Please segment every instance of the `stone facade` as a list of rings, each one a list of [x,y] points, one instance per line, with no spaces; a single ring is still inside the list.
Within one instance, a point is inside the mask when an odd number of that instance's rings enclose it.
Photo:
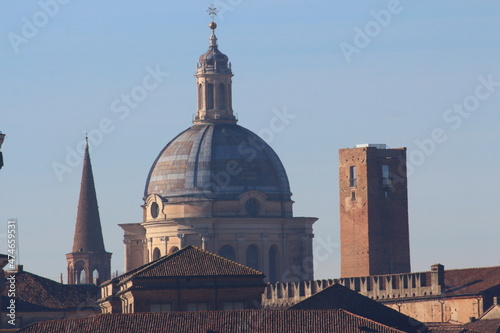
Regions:
[[[316,218],[290,218],[270,217],[268,213],[263,217],[213,217],[214,213],[212,209],[216,209],[226,213],[243,207],[238,207],[239,202],[228,202],[226,206],[220,202],[214,207],[210,205],[206,205],[207,212],[184,203],[178,204],[169,204],[159,201],[159,205],[163,215],[172,216],[178,216],[166,219],[148,217],[152,200],[146,200],[145,210],[146,220],[143,224],[126,224],[121,226],[125,231],[125,239],[127,271],[131,270],[145,263],[171,253],[188,245],[198,246],[206,250],[226,256],[231,259],[254,268],[265,272],[267,276],[266,281],[292,281],[305,280],[312,275],[312,225]],[[180,217],[170,211],[181,210],[193,212],[186,217]],[[266,207],[268,203],[264,201],[262,206]],[[274,203],[269,203],[271,209]]]
[[[385,145],[369,145],[359,145],[355,148],[339,150],[340,211],[341,241],[341,277],[345,278],[349,277],[403,273],[410,272],[410,260],[406,163],[406,148],[387,149]]]

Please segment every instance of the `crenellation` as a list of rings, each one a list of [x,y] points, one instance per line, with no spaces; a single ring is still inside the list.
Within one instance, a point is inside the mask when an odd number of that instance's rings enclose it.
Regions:
[[[430,295],[438,295],[442,293],[444,284],[444,266],[440,265],[433,265],[431,269],[437,267],[435,271],[431,270],[431,279],[427,279],[429,272],[405,273],[359,277],[354,277],[335,279],[308,281],[268,284],[262,298],[262,306],[265,308],[282,308],[290,306],[321,291],[334,284],[340,284],[374,300],[419,297]]]

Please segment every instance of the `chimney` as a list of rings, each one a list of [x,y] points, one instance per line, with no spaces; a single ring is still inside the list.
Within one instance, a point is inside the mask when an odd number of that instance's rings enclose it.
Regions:
[[[499,305],[498,302],[498,297],[493,297],[493,305],[495,306]]]
[[[433,294],[441,294],[444,290],[444,266],[438,263],[431,266],[431,282],[432,290]]]

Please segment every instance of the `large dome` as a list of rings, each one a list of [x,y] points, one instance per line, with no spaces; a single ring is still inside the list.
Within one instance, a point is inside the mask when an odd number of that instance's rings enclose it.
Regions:
[[[285,170],[278,156],[267,143],[254,133],[236,124],[207,123],[194,125],[183,132],[166,145],[155,161],[150,171],[145,188],[145,196],[156,194],[165,198],[188,197],[208,198],[218,200],[237,200],[242,193],[249,191],[259,191],[266,194],[268,200],[289,201],[291,196],[289,184]]]

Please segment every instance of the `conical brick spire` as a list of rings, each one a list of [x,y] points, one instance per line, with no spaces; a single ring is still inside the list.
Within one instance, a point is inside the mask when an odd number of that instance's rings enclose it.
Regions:
[[[105,252],[104,244],[101,226],[96,193],[93,175],[88,146],[86,143],[83,164],[83,168],[80,193],[73,247],[72,252]]]
[[[85,147],[82,176],[76,223],[72,253],[67,254],[68,272],[68,284],[93,283],[110,279],[111,265],[111,253],[106,253],[104,244],[93,175],[88,146],[88,141]]]

